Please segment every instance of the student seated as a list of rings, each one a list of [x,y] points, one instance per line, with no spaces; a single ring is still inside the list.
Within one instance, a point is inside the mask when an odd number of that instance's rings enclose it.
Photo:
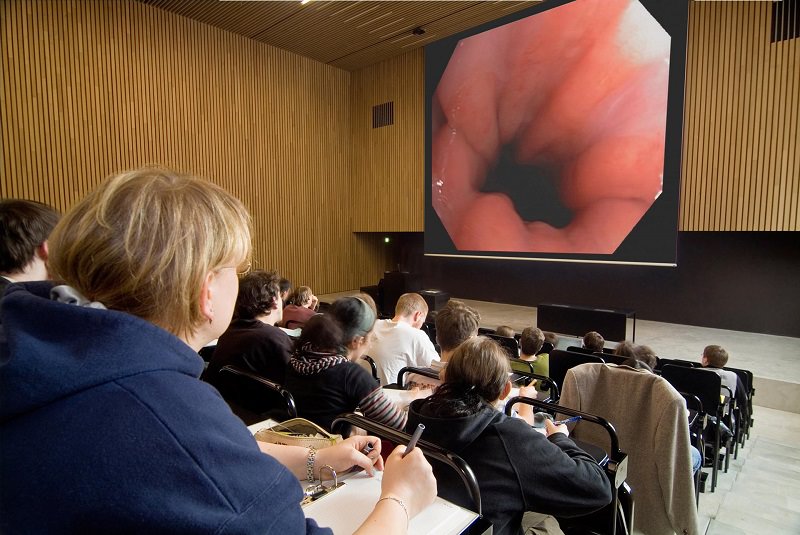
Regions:
[[[701,356],[701,363],[704,369],[707,369],[716,373],[720,376],[722,385],[727,386],[735,398],[736,404],[740,411],[741,419],[745,422],[749,421],[750,417],[747,392],[741,380],[735,372],[723,369],[727,364],[729,357],[728,353],[725,349],[718,345],[710,345],[705,347]],[[735,433],[737,423],[731,414],[731,427]],[[729,396],[729,392],[723,388],[721,395],[725,396]]]
[[[511,338],[515,337],[515,330],[510,327],[505,325],[501,325],[495,330],[495,334],[498,336],[508,337]]]
[[[603,349],[605,341],[603,337],[597,331],[592,331],[585,334],[582,341],[582,347],[586,349],[590,350],[594,352],[601,353]]]
[[[203,373],[203,379],[215,385],[219,371],[226,365],[235,365],[249,370],[279,384],[284,384],[286,366],[293,351],[294,343],[286,333],[274,324],[281,319],[283,308],[279,291],[278,277],[276,273],[259,270],[247,274],[241,279],[236,304],[235,318],[225,332],[220,336],[207,370]]]
[[[441,350],[440,360],[431,362],[431,370],[440,373],[447,364],[450,357],[458,346],[464,341],[477,335],[480,321],[480,316],[478,312],[461,301],[452,299],[436,314],[436,332],[437,342]],[[407,388],[433,389],[439,385],[442,381],[417,374],[408,374],[405,381]]]
[[[45,282],[11,285],[1,305],[9,343],[0,346],[0,458],[4,490],[0,505],[0,530],[4,533],[310,533],[331,534],[302,513],[300,478],[317,477],[323,464],[342,471],[356,465],[371,471],[382,466],[376,453],[362,454],[367,442],[381,446],[376,437],[354,437],[338,445],[319,450],[259,443],[211,386],[198,380],[203,364],[196,351],[223,333],[230,323],[238,288],[238,272],[248,265],[251,254],[250,217],[241,202],[213,184],[155,167],[121,173],[103,182],[61,220],[50,239],[50,266],[61,287]],[[388,458],[381,496],[399,498],[406,507],[390,498],[378,501],[362,529],[373,534],[404,533],[408,518],[434,500],[436,484],[422,454],[400,458],[401,446]]]
[[[420,422],[426,426],[422,439],[436,444],[464,458],[475,473],[480,487],[483,513],[493,524],[494,533],[499,535],[522,533],[523,513],[532,511],[546,515],[575,516],[591,513],[610,503],[612,497],[610,484],[602,468],[568,437],[567,427],[547,422],[547,436],[533,429],[532,407],[524,404],[517,406],[524,419],[507,417],[494,406],[511,391],[508,357],[497,343],[484,337],[476,337],[463,342],[454,352],[444,372],[444,382],[429,398],[412,401],[406,429],[410,433]],[[466,507],[460,481],[435,468],[441,496]],[[525,386],[519,394],[535,396],[535,390]]]
[[[316,297],[308,286],[301,286],[292,293],[289,299],[289,304],[284,308],[282,319],[279,325],[288,329],[294,329],[303,326],[311,317],[315,315],[319,304],[318,298]]]
[[[363,300],[357,297],[343,297],[334,302],[329,312],[312,317],[305,325],[287,369],[285,387],[292,395],[296,403],[299,416],[306,418],[327,429],[331,428],[332,421],[340,414],[355,411],[358,407],[366,417],[397,429],[403,429],[406,415],[385,396],[378,382],[362,367],[355,362],[368,351],[376,316],[374,310]]]

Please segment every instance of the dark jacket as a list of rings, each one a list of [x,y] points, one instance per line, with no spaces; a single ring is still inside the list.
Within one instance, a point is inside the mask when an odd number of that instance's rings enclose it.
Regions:
[[[146,321],[121,312],[78,307],[49,300],[49,283],[36,283],[9,288],[0,308],[8,343],[0,349],[0,533],[270,533],[293,534],[319,531],[314,522],[306,520],[299,506],[301,490],[296,478],[274,459],[261,453],[246,427],[238,420],[213,388],[197,379],[204,365],[200,357],[178,338]]]
[[[220,370],[227,365],[235,365],[251,371],[281,385],[285,383],[285,371],[293,350],[294,342],[281,328],[266,324],[257,319],[235,319],[227,330],[220,337],[208,367],[204,374],[203,378],[212,384],[217,385],[216,381]]]
[[[437,444],[462,457],[474,471],[480,487],[483,513],[493,525],[495,535],[522,533],[521,522],[524,511],[531,511],[559,516],[577,516],[597,510],[610,503],[612,497],[610,484],[603,470],[592,457],[576,446],[573,441],[563,434],[555,434],[548,438],[534,430],[524,420],[509,417],[487,405],[474,415],[462,417],[436,417],[434,405],[427,399],[419,399],[410,404],[407,431],[416,428],[419,422],[426,425],[422,439]],[[434,466],[441,496],[467,508],[472,506],[461,482],[452,470],[442,466]]]

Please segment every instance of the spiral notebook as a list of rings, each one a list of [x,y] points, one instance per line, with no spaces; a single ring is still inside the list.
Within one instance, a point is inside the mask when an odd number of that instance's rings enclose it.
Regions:
[[[360,526],[370,513],[380,495],[382,472],[377,472],[373,478],[362,472],[345,479],[344,485],[303,507],[306,518],[313,518],[321,526],[331,528],[335,535],[350,535]],[[447,535],[461,533],[478,518],[478,514],[437,497],[433,503],[411,520],[408,530],[409,535],[427,535],[433,533]]]

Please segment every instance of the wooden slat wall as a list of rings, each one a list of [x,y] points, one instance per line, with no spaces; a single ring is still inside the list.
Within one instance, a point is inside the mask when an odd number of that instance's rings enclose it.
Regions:
[[[423,51],[419,49],[352,73],[351,84],[351,117],[353,148],[353,193],[354,197],[353,228],[357,231],[423,231],[424,179],[424,84]],[[394,101],[394,125],[372,129],[372,107],[389,101]]]
[[[771,2],[692,2],[690,10],[682,183],[681,229],[703,231],[796,231],[800,229],[800,90],[800,38],[770,44]]]
[[[252,212],[255,227],[254,256],[260,267],[277,268],[296,283],[309,284],[319,293],[347,290],[374,281],[380,270],[362,281],[353,265],[364,248],[351,233],[349,213],[350,183],[349,73],[134,1],[4,1],[0,7],[2,70],[2,151],[0,193],[4,197],[21,197],[43,201],[65,212],[111,172],[155,162],[208,178],[242,199]]]

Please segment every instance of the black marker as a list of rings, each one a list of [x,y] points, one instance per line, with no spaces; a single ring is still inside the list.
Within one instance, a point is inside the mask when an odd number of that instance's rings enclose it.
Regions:
[[[402,455],[403,458],[415,448],[416,444],[425,428],[425,425],[420,423],[417,428],[413,434],[409,443],[407,446],[406,450]]]

